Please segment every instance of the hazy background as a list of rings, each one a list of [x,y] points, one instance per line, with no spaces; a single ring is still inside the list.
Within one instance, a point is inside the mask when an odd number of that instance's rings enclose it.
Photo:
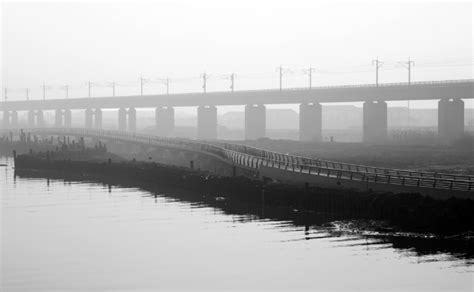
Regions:
[[[378,57],[384,64],[380,71],[380,82],[406,82],[408,71],[398,63],[410,58],[416,62],[412,72],[412,81],[473,78],[472,2],[452,2],[437,3],[408,1],[397,3],[353,3],[313,1],[168,1],[117,3],[106,2],[52,3],[2,3],[2,88],[8,88],[8,100],[26,99],[26,87],[30,89],[30,99],[42,99],[42,83],[46,85],[46,98],[60,98],[65,96],[63,85],[68,84],[70,97],[83,97],[88,95],[87,82],[92,82],[92,96],[112,95],[108,82],[117,81],[116,95],[139,94],[139,76],[148,80],[145,84],[145,94],[165,93],[165,87],[159,79],[171,77],[170,93],[202,91],[199,75],[203,72],[209,73],[208,91],[229,90],[228,74],[237,73],[235,89],[278,88],[277,65],[292,70],[284,76],[284,87],[297,87],[308,86],[308,76],[301,71],[310,66],[316,68],[313,78],[313,85],[375,83],[375,73],[371,61]],[[436,108],[436,101],[410,102],[410,108]],[[242,107],[219,107],[220,115],[230,111],[243,111]],[[196,108],[179,108],[176,113],[194,113]],[[298,111],[295,105],[274,105],[267,108],[289,108]],[[389,102],[390,107],[406,107],[407,102]],[[466,108],[473,108],[474,101],[466,101]]]

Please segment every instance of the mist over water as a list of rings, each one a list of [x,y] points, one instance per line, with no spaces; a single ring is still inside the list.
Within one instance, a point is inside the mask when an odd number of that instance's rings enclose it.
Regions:
[[[385,289],[404,290],[408,287],[415,291],[444,289],[469,291],[472,287],[472,264],[470,260],[443,253],[421,255],[412,249],[398,249],[390,242],[348,233],[333,233],[326,228],[314,226],[298,226],[289,221],[261,219],[254,214],[233,215],[205,204],[174,199],[172,193],[152,193],[138,189],[104,185],[90,182],[75,182],[37,178],[15,177],[11,158],[1,158],[0,179],[2,225],[1,248],[2,265],[1,286],[5,291],[118,289],[125,290],[223,290],[231,288],[237,290],[318,290],[337,289],[350,290]]]
[[[472,25],[474,6],[471,1],[330,1],[326,0],[218,1],[214,0],[94,1],[10,2],[0,4],[1,79],[0,89],[0,292],[35,291],[422,291],[474,291],[474,91]]]

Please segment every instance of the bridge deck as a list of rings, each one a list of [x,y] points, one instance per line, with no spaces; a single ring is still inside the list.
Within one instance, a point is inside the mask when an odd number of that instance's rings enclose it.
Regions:
[[[381,101],[414,100],[433,100],[445,98],[460,98],[467,99],[474,98],[474,80],[469,79],[465,80],[458,80],[436,81],[404,83],[371,84],[361,85],[327,86],[308,88],[293,88],[281,90],[274,89],[262,90],[251,90],[228,92],[189,93],[150,95],[95,97],[91,98],[51,99],[46,100],[12,101],[0,102],[0,110],[43,110],[96,108],[107,109],[115,109],[123,107],[149,108],[167,106],[183,107],[188,106],[217,105],[276,104],[289,104],[319,102],[355,102],[376,100]]]
[[[412,171],[375,167],[316,159],[279,153],[242,145],[227,143],[200,141],[185,139],[157,137],[157,136],[118,131],[74,128],[37,128],[24,130],[33,134],[44,135],[79,136],[107,139],[131,142],[153,146],[163,146],[207,153],[235,165],[239,165],[257,170],[264,167],[280,170],[294,174],[308,175],[350,181],[367,183],[374,183],[378,185],[397,186],[405,187],[409,190],[418,189],[429,189],[474,193],[474,176]]]

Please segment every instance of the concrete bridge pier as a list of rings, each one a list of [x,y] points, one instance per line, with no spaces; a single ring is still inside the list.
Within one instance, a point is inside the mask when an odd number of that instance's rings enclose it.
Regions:
[[[127,110],[124,108],[120,108],[118,112],[118,129],[121,131],[126,131],[127,121]]]
[[[69,128],[70,128],[72,123],[71,124],[72,118],[71,110],[67,109],[63,111],[64,127]]]
[[[157,107],[155,113],[156,123],[157,135],[167,137],[171,136],[174,130],[175,125],[174,116],[174,108],[172,107]]]
[[[385,141],[387,138],[387,103],[383,101],[366,101],[363,105],[363,141],[369,143],[377,143]]]
[[[197,138],[204,140],[213,140],[217,139],[217,110],[216,106],[198,106],[197,129]]]
[[[31,110],[29,111],[28,112],[28,125],[30,128],[34,128],[35,126],[35,111]]]
[[[445,99],[441,99],[438,103],[438,135],[441,140],[445,142],[451,142],[462,137],[464,134],[464,102],[460,99],[451,99],[447,98]]]
[[[136,130],[136,109],[132,107],[128,109],[128,130],[131,132],[135,132]]]
[[[55,127],[62,127],[63,114],[62,110],[58,109],[55,112]]]
[[[93,113],[92,109],[89,108],[85,110],[85,127],[89,129],[90,128],[92,128],[93,122]]]
[[[14,128],[18,127],[18,112],[16,111],[12,111],[11,114],[11,126]]]
[[[101,129],[102,127],[102,110],[100,109],[96,109],[94,113],[94,127],[97,129]]]
[[[266,133],[266,109],[264,105],[254,105],[250,104],[245,106],[245,140],[255,140],[259,138],[265,137]]]
[[[322,140],[322,107],[320,103],[310,103],[306,104],[300,104],[299,123],[299,135],[300,141],[311,141],[316,142]]]
[[[6,109],[3,113],[3,127],[6,128],[10,127],[10,112],[7,110]]]
[[[39,127],[43,127],[44,125],[44,115],[42,110],[39,110],[36,112],[36,116],[37,120],[36,118],[37,126]]]

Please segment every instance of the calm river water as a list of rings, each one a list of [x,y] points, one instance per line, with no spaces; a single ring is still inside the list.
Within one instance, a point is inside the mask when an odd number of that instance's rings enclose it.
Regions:
[[[325,290],[340,289],[350,291],[362,290],[421,291],[452,290],[473,291],[472,259],[457,255],[448,251],[421,252],[419,247],[399,243],[396,239],[390,240],[346,232],[334,232],[326,227],[298,226],[290,221],[262,219],[255,215],[233,215],[221,209],[202,204],[183,201],[173,198],[173,193],[152,193],[135,188],[124,188],[88,182],[69,182],[41,178],[15,177],[11,159],[3,157],[0,162],[8,165],[0,167],[1,218],[1,291],[44,291],[161,290],[289,290]]]

